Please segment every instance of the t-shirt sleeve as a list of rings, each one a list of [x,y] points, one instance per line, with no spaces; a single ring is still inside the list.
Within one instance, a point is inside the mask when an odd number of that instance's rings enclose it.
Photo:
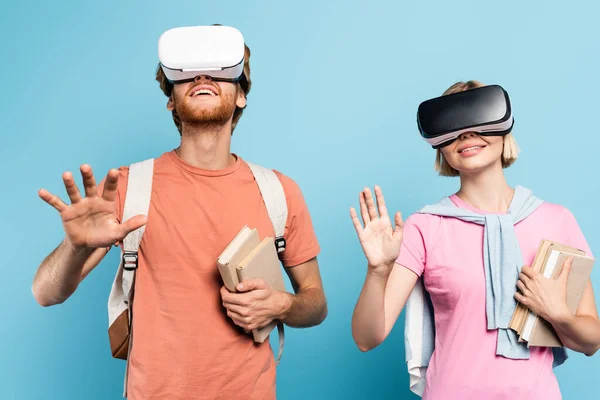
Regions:
[[[565,244],[572,247],[585,251],[586,255],[593,257],[593,255],[576,219],[572,213],[572,212],[565,208],[565,217],[563,223],[563,231]]]
[[[318,255],[320,251],[320,247],[314,230],[312,220],[306,203],[300,188],[292,179],[276,171],[275,171],[282,184],[285,193],[288,210],[288,214],[284,234],[286,241],[286,247],[281,259],[284,266],[291,267],[301,264],[310,260]]]
[[[427,219],[427,215],[421,214],[412,214],[405,222],[403,230],[403,238],[399,256],[396,261],[397,264],[401,265],[410,270],[419,276],[423,274],[425,268],[426,258],[426,247],[425,240],[428,223]]]

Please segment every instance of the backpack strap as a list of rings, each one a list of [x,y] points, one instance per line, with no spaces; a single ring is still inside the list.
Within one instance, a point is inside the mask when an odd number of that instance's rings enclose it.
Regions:
[[[284,252],[286,245],[286,241],[284,237],[285,227],[287,221],[288,211],[285,193],[282,185],[276,174],[270,169],[266,168],[247,162],[253,174],[259,188],[269,216],[274,228],[275,234],[275,243],[278,253]],[[284,347],[284,324],[279,320],[277,326],[278,330],[279,344],[278,354],[275,365],[279,365]]]
[[[253,164],[247,162],[253,174],[258,185],[269,216],[273,225],[275,233],[275,241],[276,247],[279,253],[285,251],[286,243],[284,236],[285,227],[287,220],[288,212],[286,199],[282,184],[275,173],[270,169]]]
[[[129,169],[127,190],[126,194],[122,221],[126,221],[131,218],[139,214],[148,215],[152,188],[152,184],[154,159],[148,159],[144,161],[132,164]],[[125,298],[123,299],[128,308],[130,325],[129,341],[124,382],[124,392],[123,397],[127,397],[127,383],[129,368],[129,357],[133,341],[133,324],[132,311],[133,293],[135,278],[135,274],[138,267],[138,250],[145,229],[145,225],[127,234],[123,241],[123,249],[121,254],[122,276],[122,287]]]

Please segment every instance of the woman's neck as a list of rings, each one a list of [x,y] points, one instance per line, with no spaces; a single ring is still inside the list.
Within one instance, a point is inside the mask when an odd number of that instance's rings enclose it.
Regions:
[[[460,178],[461,184],[460,190],[455,194],[462,200],[474,207],[484,211],[495,213],[504,213],[508,211],[511,202],[514,194],[514,189],[510,187],[506,181],[502,167],[500,166],[484,170],[484,171],[465,174],[461,174]]]

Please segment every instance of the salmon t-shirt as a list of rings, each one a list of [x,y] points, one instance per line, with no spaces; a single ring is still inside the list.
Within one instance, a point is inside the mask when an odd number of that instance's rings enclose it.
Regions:
[[[486,306],[486,291],[483,255],[484,226],[454,218],[425,214],[414,214],[406,220],[402,246],[397,263],[422,276],[433,305],[435,325],[435,346],[426,375],[426,385],[422,400],[480,400],[528,400],[533,399],[560,400],[561,394],[552,366],[553,356],[551,348],[531,347],[529,360],[515,360],[496,355],[497,330],[487,330]],[[583,250],[591,256],[589,247],[572,213],[562,206],[545,202],[527,218],[515,225],[515,233],[521,249],[525,265],[531,265],[542,239],[552,240]],[[458,206],[481,214],[485,214],[454,195],[449,198]]]
[[[239,156],[230,167],[214,171],[197,168],[184,162],[173,150],[155,159],[151,199],[146,228],[139,248],[139,266],[136,275],[133,309],[133,342],[130,357],[128,389],[128,398],[132,400],[197,399],[275,399],[276,373],[273,353],[268,340],[258,345],[228,318],[222,304],[220,289],[223,285],[216,264],[216,259],[244,225],[257,229],[261,237],[274,236],[274,229],[250,168]],[[307,207],[300,189],[292,179],[276,171],[285,192],[289,215],[285,227],[286,249],[280,259],[286,267],[293,267],[315,258],[320,250]],[[117,216],[122,217],[129,167],[121,167],[117,194]]]

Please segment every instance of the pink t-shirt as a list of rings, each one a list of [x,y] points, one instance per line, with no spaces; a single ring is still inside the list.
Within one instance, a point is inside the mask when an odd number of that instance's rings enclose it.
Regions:
[[[404,266],[423,278],[425,287],[433,302],[436,334],[435,347],[427,372],[423,400],[481,399],[492,400],[542,399],[549,400],[561,399],[561,393],[552,368],[553,358],[552,350],[548,348],[531,348],[529,360],[514,360],[495,355],[497,339],[497,330],[488,331],[485,308],[486,296],[483,255],[483,226],[453,218],[417,213],[408,218],[405,225],[403,243],[397,263]],[[591,256],[588,245],[574,217],[568,209],[555,204],[543,203],[535,212],[514,227],[520,245],[525,265],[530,265],[542,239],[557,241],[583,250]],[[480,213],[485,213],[473,207],[454,195],[449,198],[458,206]]]

